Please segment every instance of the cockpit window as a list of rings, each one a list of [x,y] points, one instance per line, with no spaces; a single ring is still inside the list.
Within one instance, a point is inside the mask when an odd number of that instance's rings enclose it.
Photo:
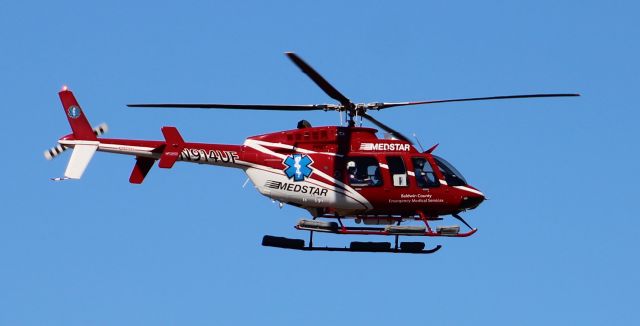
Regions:
[[[382,180],[378,161],[373,157],[352,157],[348,159],[346,168],[349,176],[349,183],[353,186],[359,187],[382,186]]]
[[[425,188],[436,187],[440,185],[429,162],[425,158],[421,157],[411,158],[414,166],[414,172],[417,186],[421,188]]]
[[[443,158],[433,155],[433,159],[434,158],[442,174],[443,174],[448,185],[453,186],[463,186],[468,184],[462,175],[455,167],[445,160]]]

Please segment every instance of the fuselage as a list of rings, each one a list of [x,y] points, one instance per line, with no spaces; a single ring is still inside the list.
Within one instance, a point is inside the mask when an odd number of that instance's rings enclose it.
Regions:
[[[476,207],[484,198],[482,193],[468,184],[456,170],[442,159],[427,152],[421,152],[405,141],[376,138],[376,130],[371,128],[327,126],[289,130],[250,137],[241,145],[212,144],[186,142],[181,145],[177,161],[237,168],[244,170],[258,191],[265,196],[284,203],[307,209],[314,214],[332,213],[349,216],[361,214],[374,215],[411,215],[421,212],[432,217],[451,214]],[[165,141],[154,141],[98,138],[98,151],[130,155],[145,159],[159,160],[169,143]],[[59,142],[62,146],[71,147],[83,141],[74,139],[73,134],[62,138]]]

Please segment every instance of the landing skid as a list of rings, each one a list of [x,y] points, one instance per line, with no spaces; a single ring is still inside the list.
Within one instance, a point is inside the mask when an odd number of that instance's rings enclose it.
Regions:
[[[295,228],[301,230],[339,234],[360,235],[378,235],[393,236],[397,235],[408,236],[447,237],[467,237],[473,235],[477,230],[475,228],[463,233],[459,233],[454,229],[443,229],[436,231],[420,229],[388,229],[376,227],[339,227],[333,228],[311,227],[300,225],[296,225]]]
[[[463,218],[453,213],[453,217],[465,224],[470,229],[466,232],[460,232],[460,226],[438,226],[434,231],[428,222],[430,219],[420,212],[420,220],[424,221],[424,226],[400,226],[400,220],[394,225],[388,225],[385,227],[349,227],[344,225],[339,217],[335,217],[331,216],[330,218],[335,218],[338,222],[325,222],[317,221],[315,217],[313,220],[300,220],[298,224],[294,227],[299,230],[303,230],[313,232],[321,232],[338,234],[359,235],[403,236],[449,237],[468,237],[477,232],[477,228],[472,228]]]
[[[345,252],[366,252],[389,253],[429,254],[434,253],[443,247],[440,245],[430,249],[424,249],[425,244],[421,242],[402,242],[399,247],[396,242],[396,246],[392,248],[390,242],[351,242],[350,247],[314,247],[311,241],[307,247],[304,240],[300,239],[293,239],[264,235],[262,242],[263,246],[304,251],[322,251]]]
[[[397,253],[430,254],[439,250],[442,246],[438,245],[430,249],[425,249],[425,242],[399,242],[400,236],[452,237],[467,237],[472,235],[478,230],[472,227],[459,215],[453,213],[453,217],[465,224],[470,230],[461,234],[459,226],[438,226],[433,230],[427,221],[441,219],[428,217],[423,213],[419,212],[416,219],[424,222],[424,226],[400,225],[403,218],[398,218],[395,225],[387,225],[383,227],[348,227],[343,224],[340,216],[334,215],[327,215],[315,217],[311,220],[300,220],[295,229],[309,231],[309,237],[308,246],[303,239],[293,239],[264,235],[262,242],[263,246],[305,251],[331,251],[354,252],[374,252]],[[314,232],[320,232],[337,234],[393,236],[395,240],[393,248],[390,242],[351,242],[349,247],[314,247],[313,242]],[[338,222],[328,222],[315,220],[319,217],[334,219]]]

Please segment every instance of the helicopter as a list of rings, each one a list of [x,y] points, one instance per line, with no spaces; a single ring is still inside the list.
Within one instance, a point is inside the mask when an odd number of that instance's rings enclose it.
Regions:
[[[341,115],[341,125],[313,127],[307,120],[301,120],[295,129],[248,137],[242,144],[223,144],[186,142],[174,126],[161,127],[164,140],[139,140],[104,138],[100,136],[109,129],[105,123],[92,128],[74,95],[66,86],[58,93],[72,133],[59,138],[57,145],[44,152],[45,159],[53,159],[68,149],[73,149],[63,177],[51,179],[57,181],[81,178],[96,151],[134,156],[135,162],[129,178],[129,183],[141,185],[157,160],[159,169],[171,169],[177,161],[242,169],[259,193],[277,202],[306,210],[310,217],[299,221],[294,229],[309,232],[308,240],[265,235],[262,240],[262,246],[308,251],[384,252],[391,253],[428,254],[438,251],[442,246],[427,248],[424,242],[403,240],[421,237],[468,237],[478,232],[460,214],[477,208],[485,199],[485,195],[469,183],[457,169],[445,159],[434,154],[437,144],[426,150],[418,150],[409,138],[371,116],[371,112],[397,107],[453,102],[579,96],[579,94],[531,94],[403,102],[353,103],[294,52],[285,52],[286,56],[321,89],[338,103],[301,105],[257,104],[191,104],[179,103],[127,104],[134,108],[172,108],[301,111],[336,111]],[[359,236],[389,236],[394,242],[353,241],[346,247],[315,246],[313,242],[314,232]],[[450,216],[465,226],[463,231],[459,225],[431,225]],[[362,126],[363,118],[387,133],[387,137],[379,138],[376,129]]]

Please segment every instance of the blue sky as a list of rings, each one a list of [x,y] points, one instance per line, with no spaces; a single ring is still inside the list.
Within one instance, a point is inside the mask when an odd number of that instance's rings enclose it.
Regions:
[[[298,325],[427,323],[446,325],[510,324],[520,325],[559,324],[600,325],[638,324],[637,294],[640,283],[637,256],[639,224],[636,213],[639,121],[637,93],[640,86],[638,3],[630,1],[419,1],[398,3],[362,1],[284,1],[164,2],[4,1],[0,15],[0,83],[5,117],[0,133],[7,140],[1,166],[4,171],[0,225],[0,325],[224,325],[291,324]],[[545,92],[580,92],[580,98],[446,104],[375,112],[377,118],[407,134],[417,133],[425,147],[440,142],[437,153],[452,162],[491,199],[464,216],[480,230],[472,238],[429,240],[445,248],[431,256],[294,252],[260,247],[262,234],[302,237],[292,227],[306,212],[288,206],[282,209],[247,186],[242,171],[178,163],[172,170],[154,169],[141,187],[128,184],[133,158],[97,153],[81,181],[57,183],[48,180],[63,173],[69,154],[49,162],[41,154],[69,130],[56,94],[64,83],[73,90],[92,123],[108,122],[114,138],[161,139],[160,126],[175,125],[187,141],[241,143],[246,136],[293,128],[302,117],[317,125],[336,124],[338,114],[322,113],[138,110],[124,108],[126,103],[158,101],[268,103],[332,103],[282,53],[296,51],[353,101],[398,101]],[[344,245],[350,240],[324,235],[317,238],[327,244]]]

